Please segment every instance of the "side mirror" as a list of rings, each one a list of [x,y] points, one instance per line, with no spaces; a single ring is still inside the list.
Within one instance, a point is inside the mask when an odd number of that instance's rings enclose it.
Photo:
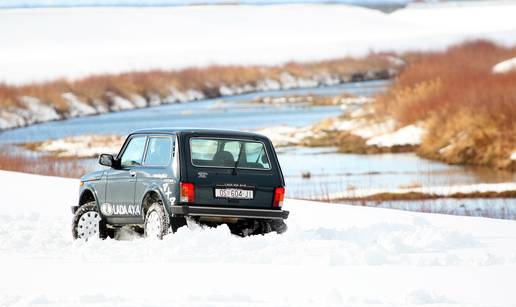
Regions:
[[[110,154],[101,154],[99,157],[99,164],[110,167],[115,167],[116,165],[116,159]]]

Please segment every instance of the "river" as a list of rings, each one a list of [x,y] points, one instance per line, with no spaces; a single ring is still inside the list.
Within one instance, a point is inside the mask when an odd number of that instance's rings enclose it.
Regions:
[[[157,107],[139,109],[39,124],[0,133],[0,144],[12,144],[44,140],[84,134],[127,134],[132,130],[151,127],[196,127],[247,130],[255,130],[263,128],[284,125],[300,127],[313,123],[326,117],[335,116],[342,112],[338,106],[274,105],[260,104],[249,102],[258,97],[300,94],[336,95],[345,91],[352,94],[370,96],[384,90],[390,81],[368,81],[317,88],[282,90],[248,94],[216,99],[208,99],[190,103],[161,105]],[[459,184],[504,182],[516,180],[516,174],[484,168],[453,166],[420,158],[411,153],[395,154],[362,155],[337,153],[334,148],[278,148],[278,154],[286,180],[288,197],[311,197],[340,191],[344,189],[377,188],[395,188],[407,186],[452,185]],[[92,159],[85,162],[93,169],[98,167]],[[310,173],[309,179],[301,175]]]

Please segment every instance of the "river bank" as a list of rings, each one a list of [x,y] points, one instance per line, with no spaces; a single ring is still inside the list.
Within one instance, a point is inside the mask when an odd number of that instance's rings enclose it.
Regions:
[[[155,106],[167,104],[188,102],[212,98],[226,97],[248,93],[303,88],[314,88],[361,81],[389,79],[396,75],[405,63],[401,58],[393,55],[371,55],[361,58],[344,58],[325,61],[305,63],[290,63],[278,66],[213,66],[205,68],[192,68],[175,71],[157,70],[153,71],[98,75],[76,80],[59,80],[19,86],[0,84],[0,131],[45,122]]]

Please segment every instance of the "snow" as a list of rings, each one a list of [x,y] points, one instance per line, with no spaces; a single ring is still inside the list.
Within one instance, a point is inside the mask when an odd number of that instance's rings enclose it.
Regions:
[[[516,160],[516,150],[514,153],[513,151],[510,157],[511,160]]]
[[[33,150],[41,152],[51,153],[59,157],[71,157],[84,158],[97,157],[103,153],[107,153],[116,154],[121,147],[124,141],[124,137],[117,135],[81,135],[79,136],[74,136],[53,140],[48,140],[36,145]]]
[[[422,49],[439,49],[466,39],[485,38],[508,44],[516,43],[516,25],[513,21],[516,11],[516,3],[502,2],[496,4],[471,3],[458,5],[415,5],[387,14],[371,9],[341,5],[312,4],[195,6],[134,8],[128,7],[4,9],[0,11],[0,38],[3,43],[0,49],[0,81],[19,83],[60,78],[77,78],[96,73],[116,73],[134,70],[198,67],[213,64],[276,64],[293,60],[302,61],[334,58],[348,55],[359,56],[371,51]],[[288,85],[299,85],[300,80],[296,80]],[[308,85],[314,81],[306,80],[300,83]]]
[[[50,106],[44,104],[37,98],[24,96],[19,99],[25,106],[30,115],[27,120],[31,123],[42,122],[56,120],[60,119],[60,117],[57,113],[55,109]]]
[[[61,96],[68,102],[70,111],[68,112],[70,117],[86,116],[96,114],[97,110],[91,106],[82,101],[72,93],[68,92],[69,93],[65,93]]]
[[[267,136],[272,142],[276,146],[281,146],[298,145],[302,140],[306,138],[314,135],[313,128],[312,126],[300,127],[295,127],[289,126],[283,125],[285,126],[278,126],[265,128],[255,131],[258,133]]]
[[[501,62],[492,67],[494,68],[492,69],[493,73],[505,73],[516,70],[516,57]]]
[[[389,147],[407,145],[417,145],[421,144],[421,140],[423,135],[425,131],[424,128],[413,125],[408,125],[397,130],[393,132],[373,137],[367,140],[366,144],[372,146],[385,147]]]
[[[505,183],[484,183],[478,184],[456,185],[436,186],[414,187],[399,188],[393,189],[382,188],[356,189],[352,189],[345,191],[331,194],[324,198],[331,199],[356,198],[360,198],[383,193],[400,194],[413,192],[427,194],[431,194],[443,197],[458,193],[467,194],[476,193],[493,192],[516,191],[516,183],[512,182]]]
[[[289,230],[285,235],[272,234],[243,238],[231,236],[227,227],[205,229],[192,225],[160,241],[137,239],[126,230],[123,240],[88,241],[72,241],[70,230],[71,215],[69,206],[77,201],[78,180],[24,174],[0,171],[0,186],[10,188],[4,191],[0,219],[0,306],[7,306],[309,306],[454,306],[512,306],[516,300],[513,283],[516,272],[516,221],[407,212],[395,210],[320,203],[288,199],[284,207],[292,212],[288,220]]]

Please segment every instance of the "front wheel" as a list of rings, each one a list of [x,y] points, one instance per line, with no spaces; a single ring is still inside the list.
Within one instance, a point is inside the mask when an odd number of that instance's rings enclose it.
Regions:
[[[160,203],[155,203],[150,206],[148,210],[145,218],[144,229],[144,233],[145,237],[149,238],[153,238],[162,239],[164,235],[168,233],[170,226],[170,222],[168,216],[163,207]]]
[[[72,222],[72,234],[74,239],[82,239],[87,240],[91,238],[96,238],[105,239],[108,235],[107,227],[105,222],[98,211],[96,207],[95,202],[90,202],[85,204],[78,208],[74,215]]]

